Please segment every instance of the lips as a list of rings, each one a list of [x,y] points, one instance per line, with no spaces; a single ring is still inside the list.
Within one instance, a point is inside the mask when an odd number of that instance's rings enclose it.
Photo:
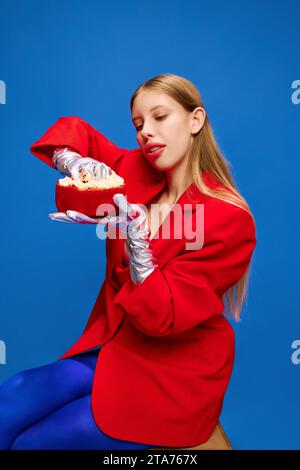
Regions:
[[[154,147],[162,147],[165,145],[161,143],[156,141],[151,141],[153,142],[149,142],[144,145],[143,148],[144,151],[147,152],[153,148]]]
[[[160,156],[163,151],[165,147],[165,146],[166,145],[162,146],[158,149],[153,151],[150,151],[151,149],[147,151],[146,152],[147,157],[151,159],[154,159]]]
[[[160,149],[162,147],[160,146],[155,146],[157,147],[152,147],[152,148],[148,150],[148,152],[152,152]]]

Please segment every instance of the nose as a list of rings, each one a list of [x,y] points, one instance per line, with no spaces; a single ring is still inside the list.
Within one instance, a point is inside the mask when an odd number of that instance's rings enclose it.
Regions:
[[[150,136],[151,139],[155,134],[153,129],[152,131],[151,125],[152,124],[148,123],[146,125],[145,121],[141,130],[140,135],[144,140],[148,140]]]
[[[155,134],[153,132],[147,131],[142,131],[138,139],[139,144],[143,147],[149,140],[153,140]]]

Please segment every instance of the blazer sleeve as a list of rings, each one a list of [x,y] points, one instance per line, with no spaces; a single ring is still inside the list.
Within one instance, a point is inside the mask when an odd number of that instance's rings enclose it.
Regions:
[[[35,142],[30,147],[31,153],[36,156],[51,167],[56,168],[52,161],[53,151],[58,147],[68,147],[81,154],[82,157],[90,157],[102,162],[109,166],[115,171],[119,160],[124,155],[130,151],[116,145],[88,123],[82,119],[76,116],[61,117]]]
[[[241,278],[249,265],[256,242],[255,224],[251,215],[243,209],[222,201],[219,210],[205,207],[204,238],[204,243],[201,249],[187,250],[175,257],[162,269],[158,267],[139,286],[132,283],[131,279],[124,284],[114,299],[115,306],[122,309],[129,317],[136,327],[148,335],[157,336],[171,336],[181,334],[216,315],[221,315],[224,309],[224,304],[221,298],[223,294]]]

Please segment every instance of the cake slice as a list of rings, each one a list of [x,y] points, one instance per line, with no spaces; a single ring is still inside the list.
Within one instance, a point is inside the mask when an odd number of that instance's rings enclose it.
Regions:
[[[73,179],[68,176],[57,180],[56,187],[55,201],[58,211],[65,212],[68,210],[74,210],[85,214],[91,217],[100,216],[105,216],[113,212],[118,213],[118,207],[113,201],[113,195],[117,193],[125,194],[126,186],[123,178],[112,171],[112,173],[108,178],[97,180],[83,181],[80,179]],[[106,206],[100,206],[103,204],[110,204],[112,207]]]

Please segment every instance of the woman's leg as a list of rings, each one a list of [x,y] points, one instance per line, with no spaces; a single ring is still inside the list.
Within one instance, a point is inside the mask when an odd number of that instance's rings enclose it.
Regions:
[[[113,450],[139,450],[152,448],[157,446],[126,441],[113,438],[102,432],[97,426],[92,415],[91,404],[91,394],[75,400],[53,412],[42,420],[22,432],[15,440],[10,449],[13,450]]]
[[[0,385],[0,450],[8,449],[19,433],[28,427],[42,419],[50,413],[59,408],[76,399],[91,393],[94,374],[94,370],[99,352],[99,349],[65,359],[35,368],[29,369],[16,373]]]

